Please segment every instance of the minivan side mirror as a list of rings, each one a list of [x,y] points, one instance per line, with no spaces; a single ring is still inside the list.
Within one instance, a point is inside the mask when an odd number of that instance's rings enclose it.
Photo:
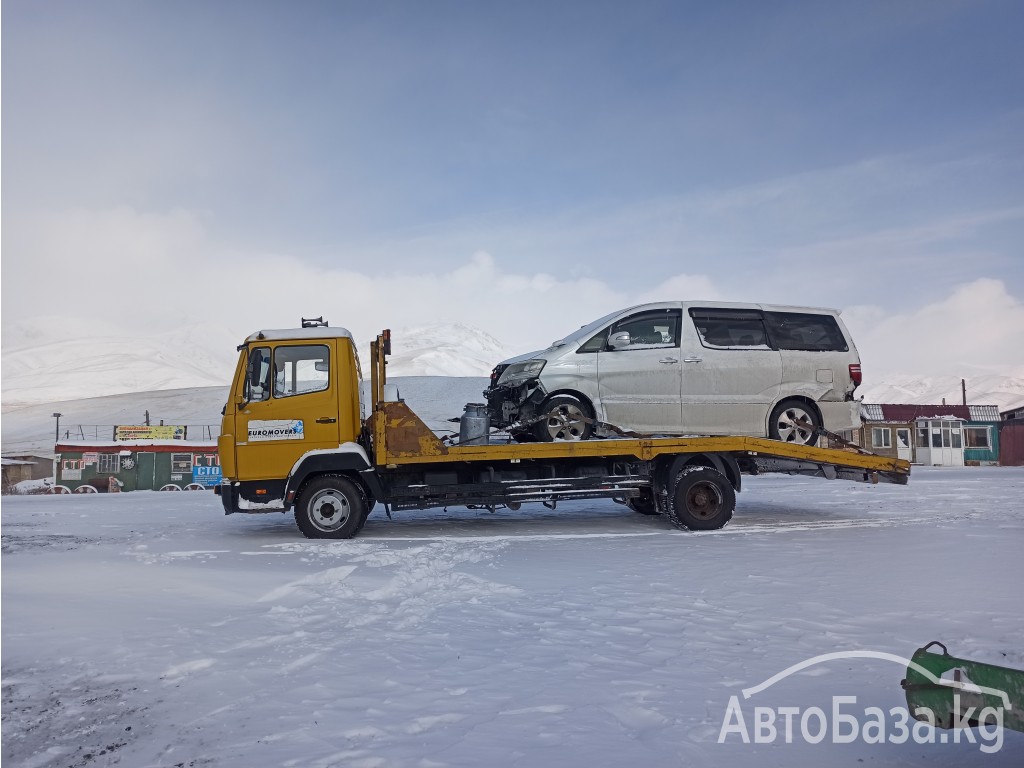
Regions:
[[[609,338],[608,344],[611,349],[615,350],[627,347],[631,344],[631,339],[628,331],[621,331],[612,334]]]

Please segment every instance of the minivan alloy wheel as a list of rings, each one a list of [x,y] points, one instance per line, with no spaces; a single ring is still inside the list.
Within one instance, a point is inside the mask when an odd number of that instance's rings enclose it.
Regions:
[[[819,425],[819,419],[812,409],[800,402],[790,400],[779,404],[772,412],[769,428],[769,437],[789,443],[808,445],[815,443],[815,433]]]
[[[551,398],[542,408],[539,421],[534,425],[535,436],[542,441],[571,441],[588,439],[592,431],[591,418],[582,402],[574,397],[562,395]]]

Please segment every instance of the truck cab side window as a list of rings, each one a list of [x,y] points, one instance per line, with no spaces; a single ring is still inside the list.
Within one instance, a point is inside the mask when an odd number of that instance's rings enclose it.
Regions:
[[[300,346],[281,346],[276,348],[274,359],[274,398],[281,398],[327,390],[329,385],[329,348],[325,345],[304,345]]]
[[[262,347],[251,350],[247,367],[243,394],[246,401],[253,402],[265,401],[270,398],[270,386],[271,354],[269,348]]]

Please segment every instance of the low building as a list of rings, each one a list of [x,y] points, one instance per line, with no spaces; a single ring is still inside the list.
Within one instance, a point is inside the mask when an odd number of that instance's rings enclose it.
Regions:
[[[943,405],[863,404],[862,409],[862,427],[846,435],[852,442],[879,454],[907,460],[917,464],[944,466],[985,465],[999,463],[1000,417],[997,405]]]
[[[0,461],[0,469],[2,469],[2,493],[6,494],[11,493],[14,486],[21,482],[33,479],[31,476],[33,466],[32,462],[4,457]]]
[[[218,485],[222,476],[215,442],[174,440],[133,440],[74,442],[57,443],[56,448],[56,485],[61,492],[94,492],[149,490],[198,490]]]
[[[35,455],[7,455],[2,458],[2,493],[11,493],[12,488],[20,482],[45,479],[53,476],[53,458]]]
[[[1005,421],[1013,421],[1017,420],[1024,421],[1024,403],[1014,408],[999,412],[1001,419]]]
[[[999,458],[1000,464],[1007,466],[1024,466],[1024,405],[999,413],[1002,419],[999,431],[999,445],[1000,449]]]

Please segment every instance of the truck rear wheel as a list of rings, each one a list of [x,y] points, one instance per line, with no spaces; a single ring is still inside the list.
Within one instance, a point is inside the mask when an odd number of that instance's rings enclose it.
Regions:
[[[342,539],[351,538],[357,534],[365,521],[368,512],[363,493],[351,480],[336,476],[321,476],[310,481],[303,490],[295,507],[295,519],[300,531],[308,538],[325,538]]]
[[[721,528],[726,525],[731,518],[735,507],[735,491],[727,478],[715,469],[705,466],[687,466],[679,472],[674,489],[670,494],[667,514],[674,526],[681,529],[696,530],[712,530]]]

